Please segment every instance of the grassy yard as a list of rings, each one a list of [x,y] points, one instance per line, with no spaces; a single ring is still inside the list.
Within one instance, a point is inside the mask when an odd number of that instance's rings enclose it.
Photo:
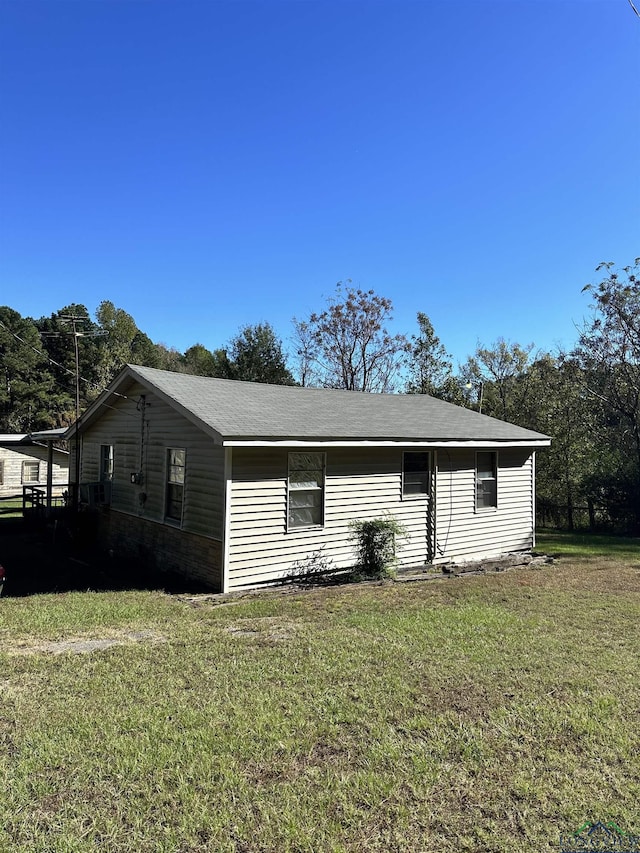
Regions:
[[[22,498],[13,498],[9,499],[0,499],[0,518],[15,518],[22,517],[23,513],[23,503]]]
[[[553,565],[457,579],[342,587],[249,598],[223,606],[151,592],[73,593],[0,600],[0,850],[15,853],[126,853],[240,853],[312,851],[437,853],[459,851],[559,851],[559,836],[593,820],[614,821],[629,832],[640,833],[640,543],[627,540],[588,542],[547,535],[539,539],[539,549],[564,555]]]

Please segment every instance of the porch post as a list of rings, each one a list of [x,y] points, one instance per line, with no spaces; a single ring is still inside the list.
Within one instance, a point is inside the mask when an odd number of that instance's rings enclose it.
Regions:
[[[53,441],[47,441],[47,473],[46,496],[46,512],[47,516],[50,514],[52,503],[53,466]]]

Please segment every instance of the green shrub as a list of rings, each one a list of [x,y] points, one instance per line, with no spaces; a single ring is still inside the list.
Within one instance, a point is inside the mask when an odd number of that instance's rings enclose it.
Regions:
[[[369,578],[380,578],[391,577],[395,575],[394,567],[396,560],[396,539],[407,537],[406,528],[392,516],[387,517],[360,521],[355,521],[351,523],[352,536],[356,541],[358,568],[362,575]]]

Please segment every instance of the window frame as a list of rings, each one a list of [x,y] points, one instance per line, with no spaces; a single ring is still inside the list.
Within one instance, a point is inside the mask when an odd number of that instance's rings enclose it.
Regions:
[[[164,512],[164,519],[167,523],[179,526],[183,525],[186,481],[186,448],[182,447],[167,447],[165,457],[166,470],[165,471],[165,489]],[[177,499],[172,494],[175,488],[180,488],[180,517],[169,514],[170,505],[177,503]],[[172,460],[172,454],[179,453],[183,454],[183,463],[179,464]],[[182,470],[182,480],[171,480],[172,473],[178,470]]]
[[[418,451],[403,451],[402,456],[401,487],[401,500],[416,500],[428,498],[431,492],[431,479],[432,465],[431,452],[427,450],[422,450]],[[405,487],[406,477],[407,473],[417,473],[415,472],[407,472],[406,467],[406,459],[411,456],[426,456],[426,467],[425,490],[417,492],[406,492]]]
[[[303,530],[319,529],[325,526],[326,473],[326,452],[313,450],[306,451],[301,450],[297,451],[289,451],[287,457],[287,488],[286,511],[286,532],[291,532]],[[291,517],[291,492],[320,492],[319,506],[320,514],[320,521],[301,524],[293,524]],[[321,471],[321,485],[316,487],[297,488],[291,483],[291,471]],[[320,467],[296,468],[292,467],[292,461],[295,456],[319,456]]]
[[[40,482],[40,460],[28,459],[30,460],[23,460],[21,470],[21,483],[24,485],[28,485]],[[28,480],[25,476],[25,472],[28,467],[32,467],[35,466],[36,474],[36,478],[29,477]]]
[[[114,469],[114,444],[100,444],[100,457],[99,480],[101,483],[113,481]]]
[[[498,478],[499,462],[497,450],[482,450],[475,453],[475,511],[480,513],[485,512],[495,512],[498,507]],[[493,502],[488,505],[480,505],[478,499],[480,484],[485,482],[494,482],[494,487]],[[479,455],[490,455],[492,458],[493,476],[480,478],[479,473]]]

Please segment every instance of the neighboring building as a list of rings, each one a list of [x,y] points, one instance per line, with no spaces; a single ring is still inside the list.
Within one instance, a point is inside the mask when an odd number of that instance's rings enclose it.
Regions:
[[[28,434],[0,434],[0,497],[22,496],[23,486],[34,486],[46,490],[50,468],[53,492],[58,495],[69,485],[69,452],[54,447],[54,442],[60,440],[65,431],[61,429]]]
[[[391,514],[407,528],[411,538],[402,544],[398,555],[402,565],[438,564],[531,549],[534,544],[535,449],[551,444],[548,437],[424,395],[385,395],[240,382],[173,373],[128,365],[87,411],[79,424],[82,492],[91,504],[111,503],[102,515],[104,544],[115,552],[151,561],[160,569],[178,570],[223,591],[274,581],[289,574],[296,564],[320,550],[338,567],[352,566],[354,555],[349,522]],[[66,434],[75,441],[76,426]]]

